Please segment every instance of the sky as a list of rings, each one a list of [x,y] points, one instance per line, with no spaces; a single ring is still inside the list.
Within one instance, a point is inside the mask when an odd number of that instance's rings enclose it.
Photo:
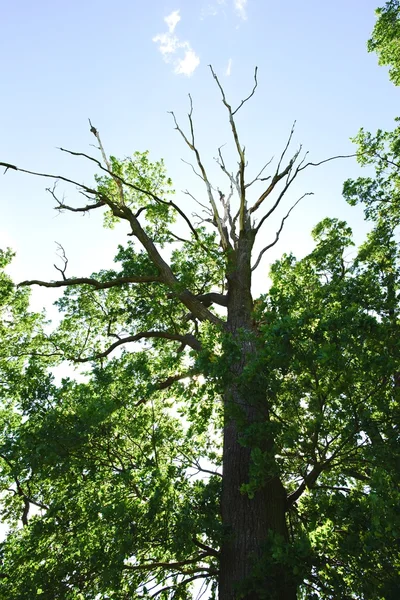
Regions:
[[[137,150],[149,150],[154,161],[163,157],[176,190],[176,200],[188,214],[198,209],[182,191],[187,189],[204,201],[206,196],[200,182],[182,160],[192,160],[167,111],[174,111],[182,127],[187,127],[188,92],[193,99],[197,143],[214,185],[226,186],[213,159],[222,143],[232,170],[236,165],[227,116],[208,66],[212,64],[234,106],[251,91],[255,65],[258,69],[258,88],[253,98],[239,112],[237,122],[242,142],[246,147],[249,177],[253,178],[264,163],[281,153],[294,120],[296,124],[292,153],[301,144],[315,162],[334,155],[354,153],[355,148],[349,139],[363,126],[366,130],[390,129],[398,112],[398,90],[389,81],[386,69],[378,66],[376,56],[366,52],[366,43],[374,24],[378,0],[297,1],[247,0],[183,0],[142,2],[137,0],[93,1],[15,0],[2,5],[0,27],[0,52],[3,59],[0,80],[0,159],[28,169],[61,174],[91,185],[93,178],[93,164],[60,152],[57,147],[96,154],[88,123],[88,117],[99,130],[107,152],[122,158]],[[112,231],[102,229],[102,214],[78,215],[56,213],[53,200],[45,190],[51,182],[10,171],[0,177],[0,247],[10,246],[18,253],[9,272],[17,282],[26,279],[56,279],[56,242],[62,244],[69,259],[68,276],[87,276],[98,269],[110,267],[118,243],[126,243],[127,226],[123,224]],[[360,210],[348,207],[341,195],[343,180],[361,174],[354,159],[345,159],[305,171],[288,196],[280,214],[263,228],[262,244],[274,238],[280,219],[301,194],[312,191],[293,212],[277,246],[263,260],[254,279],[255,294],[268,288],[268,265],[284,253],[292,251],[299,257],[312,249],[311,228],[325,216],[347,219],[353,227],[357,242],[361,242],[367,230]],[[58,292],[36,288],[33,292],[33,307],[50,306]],[[74,186],[59,185],[58,189],[71,204],[80,202]]]

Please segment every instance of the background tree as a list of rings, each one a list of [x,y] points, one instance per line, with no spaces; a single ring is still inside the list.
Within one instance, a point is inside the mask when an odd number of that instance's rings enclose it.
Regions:
[[[390,78],[395,85],[400,85],[400,46],[399,42],[400,36],[400,5],[398,0],[391,0],[383,7],[376,9],[377,19],[371,38],[368,42],[368,50],[376,52],[379,59],[379,64],[384,65],[389,65],[389,74]]]

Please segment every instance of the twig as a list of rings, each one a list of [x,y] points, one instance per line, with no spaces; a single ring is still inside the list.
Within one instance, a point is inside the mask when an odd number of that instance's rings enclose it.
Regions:
[[[174,112],[170,111],[174,121],[176,130],[180,133],[185,142],[195,155],[197,163],[201,173],[201,175],[206,187],[208,197],[219,232],[222,245],[224,249],[230,248],[230,243],[225,234],[218,211],[212,191],[212,187],[207,175],[204,165],[203,165],[199,151],[195,143],[194,128],[192,116],[193,112],[193,102],[190,94],[189,93],[190,110],[188,114],[191,136],[191,141],[189,139],[180,127],[175,116]]]
[[[229,120],[234,140],[239,157],[239,196],[240,200],[239,219],[239,228],[242,232],[245,228],[246,206],[245,183],[245,169],[246,165],[245,156],[245,149],[241,145],[239,139],[235,121],[234,119],[234,115],[249,98],[253,95],[257,85],[257,80],[256,76],[257,72],[257,66],[255,70],[255,85],[252,92],[239,106],[235,111],[232,111],[231,105],[227,102],[224,90],[216,74],[213,69],[212,65],[208,65],[220,91],[223,103],[228,110]]]
[[[280,235],[283,229],[284,224],[286,220],[289,216],[292,211],[303,198],[310,195],[314,193],[310,192],[302,195],[294,204],[283,218],[280,226],[276,234],[274,241],[269,244],[264,248],[261,251],[258,257],[256,262],[252,268],[252,272],[257,268],[265,252],[276,244],[279,240]],[[263,219],[257,228],[257,232],[258,230],[263,221]]]
[[[254,80],[255,82],[253,88],[251,92],[245,99],[241,101],[238,107],[232,112],[232,116],[234,116],[240,109],[254,94],[256,90],[258,84],[257,77],[258,68],[256,65],[254,73]]]
[[[63,247],[60,243],[56,242],[55,242],[58,247],[58,252],[60,257],[64,264],[64,268],[58,268],[55,263],[54,266],[62,275],[64,281],[66,281],[66,279],[65,272],[68,264],[68,260],[66,256],[65,251]]]

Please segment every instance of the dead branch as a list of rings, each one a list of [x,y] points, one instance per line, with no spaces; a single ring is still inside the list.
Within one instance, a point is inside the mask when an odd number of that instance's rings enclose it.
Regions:
[[[54,266],[62,275],[64,282],[66,279],[65,273],[68,265],[68,260],[66,256],[65,251],[62,245],[57,242],[55,242],[58,247],[58,254],[64,264],[64,268],[59,268],[55,263]]]
[[[79,207],[77,208],[69,206],[65,204],[64,199],[62,201],[57,198],[55,191],[57,183],[56,181],[52,188],[46,188],[46,191],[51,194],[53,198],[56,202],[58,206],[55,207],[55,209],[60,211],[65,210],[73,212],[82,212],[84,213],[94,209],[99,208],[106,205],[104,201],[99,201],[93,204],[87,205],[83,207]],[[93,199],[82,191],[80,193],[90,200]]]
[[[180,127],[175,116],[174,112],[170,111],[175,124],[175,128],[180,134],[188,146],[195,155],[197,163],[201,173],[202,178],[206,186],[207,194],[219,232],[222,246],[225,250],[230,247],[230,243],[225,233],[218,211],[213,194],[211,184],[209,180],[198,149],[196,146],[195,141],[194,128],[192,116],[193,112],[193,102],[190,94],[189,93],[190,109],[188,115],[191,139],[189,139]]]
[[[257,268],[265,252],[276,244],[279,240],[280,235],[283,229],[284,224],[286,220],[289,216],[292,211],[302,199],[306,196],[312,195],[314,194],[311,192],[302,195],[292,206],[282,220],[279,228],[276,234],[274,241],[261,250],[256,262],[252,268],[252,272]],[[256,230],[257,232],[261,225],[264,220],[262,219]]]
[[[31,175],[45,178],[49,178],[55,180],[60,180],[75,185],[79,188],[83,189],[89,193],[97,197],[99,196],[99,193],[95,190],[83,184],[73,180],[60,175],[49,174],[40,172],[33,171],[21,168],[11,164],[3,162],[0,162],[0,166],[6,167],[6,171],[10,169]]]
[[[72,212],[80,212],[85,213],[91,210],[99,208],[104,206],[107,204],[103,201],[99,201],[92,205],[87,205],[83,207],[71,207],[71,206],[60,203],[61,204],[57,207],[54,208],[57,210],[63,211],[64,210]],[[49,188],[47,188],[48,192]]]
[[[240,109],[254,94],[258,85],[257,76],[258,67],[256,65],[254,73],[254,83],[255,81],[253,88],[251,92],[245,99],[241,101],[237,108],[232,112],[232,116],[234,116]]]
[[[296,121],[294,121],[285,147],[281,155],[277,168],[277,173],[278,173],[283,159],[290,145],[294,132],[296,124]]]
[[[205,182],[204,178],[201,174],[197,172],[193,164],[188,161],[185,160],[181,158],[181,160],[182,162],[190,167],[195,175],[200,178],[203,182]]]
[[[223,158],[222,151],[222,147],[221,145],[218,149],[218,158],[215,158],[215,159],[217,163],[220,167],[221,169],[228,178],[231,184],[235,187],[237,191],[239,196],[240,196],[240,188],[239,184],[238,179],[233,176],[233,173],[230,173],[227,169]]]
[[[353,154],[345,155],[338,155],[331,157],[328,158],[316,163],[311,162],[307,163],[299,168],[298,170],[301,171],[305,169],[310,166],[319,166],[330,161],[339,159],[352,158],[359,156],[358,152]]]
[[[271,179],[271,176],[260,178],[262,177],[260,177],[266,168],[270,165],[274,158],[275,157],[271,157],[271,158],[262,168],[253,180],[245,185],[246,190],[248,188],[256,182],[259,181],[263,182],[268,180]]]
[[[220,90],[223,103],[227,109],[229,117],[229,120],[233,136],[239,157],[239,193],[240,205],[239,228],[242,232],[245,228],[246,205],[245,182],[245,169],[246,165],[245,156],[245,149],[241,145],[239,139],[235,121],[234,119],[234,115],[241,107],[254,93],[257,86],[257,66],[255,70],[255,85],[251,94],[233,111],[231,105],[227,102],[224,90],[216,74],[213,69],[212,65],[208,65],[212,74]]]
[[[275,188],[276,186],[285,176],[290,175],[292,168],[298,157],[301,151],[301,147],[299,148],[290,160],[284,170],[280,172],[279,169],[283,158],[289,146],[293,132],[293,128],[292,129],[288,141],[279,161],[278,166],[270,184],[264,192],[260,196],[254,204],[249,210],[250,214],[254,213],[261,205],[264,201],[271,193]],[[295,175],[290,179],[285,188],[285,192],[294,179],[298,173],[297,169]],[[280,197],[284,196],[282,194]]]
[[[182,192],[192,198],[198,205],[202,207],[202,209],[212,217],[213,217],[213,213],[211,209],[205,205],[203,204],[194,197],[194,195],[187,190],[182,190]]]
[[[298,168],[295,172],[291,177],[291,170],[293,165],[288,165],[288,169],[286,173],[282,172],[280,179],[285,175],[287,175],[287,178],[283,188],[272,206],[268,211],[261,219],[255,230],[257,234],[262,225],[271,215],[277,209],[290,186],[296,177],[298,173]],[[276,184],[271,188],[271,192],[272,191]],[[297,156],[293,157],[295,162]]]

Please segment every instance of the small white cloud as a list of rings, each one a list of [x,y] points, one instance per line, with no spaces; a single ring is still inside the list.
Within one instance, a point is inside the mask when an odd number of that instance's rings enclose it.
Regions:
[[[179,46],[179,41],[177,37],[173,36],[169,33],[163,33],[165,34],[160,34],[154,37],[153,40],[155,43],[159,42],[159,49],[161,53],[166,57],[168,54],[172,54],[176,52]]]
[[[187,75],[188,76],[192,75],[194,71],[200,63],[200,59],[192,48],[189,41],[181,41],[174,33],[175,29],[181,18],[178,9],[166,17],[164,19],[168,27],[168,32],[156,35],[152,40],[159,45],[159,49],[165,62],[174,64],[174,73]]]
[[[176,10],[166,17],[164,19],[168,27],[169,31],[169,33],[173,33],[175,29],[176,26],[181,19],[179,12],[181,11],[177,10]]]
[[[230,58],[228,62],[227,68],[226,69],[225,74],[228,78],[231,74],[232,64],[232,58]]]
[[[187,76],[191,76],[200,63],[200,59],[199,58],[194,51],[190,48],[190,49],[186,50],[185,55],[183,59],[178,60],[175,69],[175,73],[179,74],[183,74]]]
[[[246,10],[247,0],[234,0],[234,6],[236,11],[240,18],[244,20],[248,19],[247,18]]]

